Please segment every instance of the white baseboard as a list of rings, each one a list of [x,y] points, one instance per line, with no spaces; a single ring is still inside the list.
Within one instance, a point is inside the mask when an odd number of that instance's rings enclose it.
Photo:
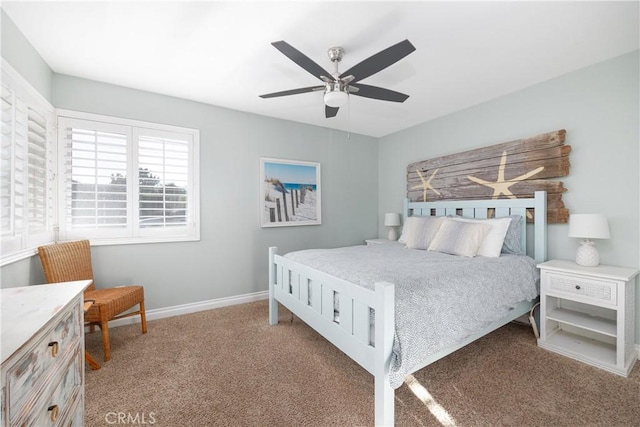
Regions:
[[[174,306],[150,310],[146,310],[146,317],[147,321],[155,320],[174,316],[186,314],[245,303],[268,299],[269,293],[267,290],[253,293],[192,303],[183,304]],[[141,323],[139,315],[130,317],[119,319],[109,322],[109,327],[115,327],[137,323]]]

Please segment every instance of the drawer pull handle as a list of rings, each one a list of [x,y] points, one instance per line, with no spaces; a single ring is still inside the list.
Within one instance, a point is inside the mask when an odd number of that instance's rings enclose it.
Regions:
[[[580,285],[577,285],[575,286],[576,290],[580,290],[581,289]]]
[[[58,353],[59,347],[59,345],[57,341],[53,341],[48,344],[49,347],[51,347],[51,353],[52,357],[56,357]]]
[[[50,414],[50,418],[52,422],[55,422],[57,420],[59,413],[59,406],[57,405],[52,405],[48,407],[48,411]]]

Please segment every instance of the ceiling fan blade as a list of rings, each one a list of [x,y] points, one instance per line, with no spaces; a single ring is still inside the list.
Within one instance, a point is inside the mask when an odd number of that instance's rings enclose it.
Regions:
[[[308,57],[298,50],[284,41],[278,41],[270,43],[291,60],[310,73],[319,79],[324,80],[323,77],[328,78],[332,81],[335,81],[332,75]]]
[[[311,86],[313,87],[308,87],[296,89],[289,90],[278,92],[261,95],[258,95],[262,98],[268,98],[284,96],[292,95],[311,92],[322,90],[325,90],[325,86]]]
[[[388,67],[406,56],[417,49],[408,40],[404,40],[362,61],[340,75],[340,78],[351,75],[355,77],[352,81],[356,82],[372,75]]]
[[[358,96],[380,100],[396,102],[403,102],[410,96],[405,94],[387,89],[379,87],[362,84],[359,83],[348,87],[354,87],[359,90],[349,93]]]
[[[338,112],[339,108],[337,107],[332,107],[325,105],[325,114],[326,118],[331,118],[336,116]]]

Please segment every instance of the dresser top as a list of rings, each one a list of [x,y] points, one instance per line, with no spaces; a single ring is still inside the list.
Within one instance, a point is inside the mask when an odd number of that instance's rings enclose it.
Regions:
[[[78,281],[44,285],[38,285],[0,289],[0,348],[2,364],[6,360],[35,334],[46,325],[48,321],[58,313],[90,284],[90,280]]]

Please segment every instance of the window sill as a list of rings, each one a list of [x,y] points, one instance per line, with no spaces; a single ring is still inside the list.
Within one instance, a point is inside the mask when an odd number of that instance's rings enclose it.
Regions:
[[[184,237],[168,237],[163,237],[126,238],[112,238],[90,239],[91,246],[123,245],[136,244],[171,243],[195,241],[200,241],[200,236]],[[0,268],[11,264],[31,257],[37,254],[37,248],[31,248],[10,254],[0,259]],[[70,239],[73,240],[80,240],[78,239]]]
[[[0,268],[11,264],[31,257],[37,254],[37,248],[31,248],[8,254],[7,256],[3,256],[0,260]]]

